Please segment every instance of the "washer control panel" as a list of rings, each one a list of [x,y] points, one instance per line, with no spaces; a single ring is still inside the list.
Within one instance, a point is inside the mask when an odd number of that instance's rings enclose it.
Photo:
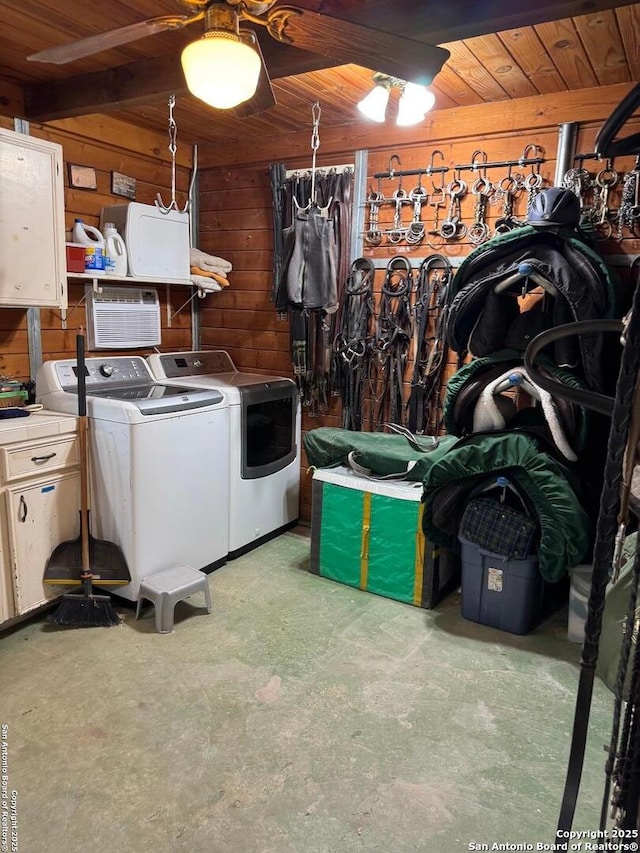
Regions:
[[[108,360],[97,358],[85,358],[85,381],[87,387],[104,386],[108,383],[118,385],[147,383],[153,380],[145,360],[140,357],[113,357]],[[78,369],[76,359],[57,362],[55,366],[56,375],[60,386],[63,390],[76,389],[77,385]]]

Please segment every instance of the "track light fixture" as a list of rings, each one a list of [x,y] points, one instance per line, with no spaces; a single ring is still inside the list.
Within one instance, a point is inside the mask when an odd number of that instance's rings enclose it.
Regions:
[[[364,116],[376,122],[384,122],[391,88],[399,88],[402,92],[399,102],[396,123],[400,126],[408,126],[416,124],[423,120],[426,114],[434,105],[435,99],[432,93],[425,87],[377,72],[373,77],[374,87],[368,95],[358,103],[357,107]]]

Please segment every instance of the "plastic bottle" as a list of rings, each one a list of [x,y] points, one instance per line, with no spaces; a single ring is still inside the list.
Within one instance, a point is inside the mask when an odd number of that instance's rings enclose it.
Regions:
[[[105,246],[103,236],[99,230],[92,226],[85,224],[82,219],[75,219],[73,231],[73,242],[85,246],[85,272],[94,275],[105,275]]]
[[[118,232],[114,223],[109,222],[105,222],[103,231],[105,247],[106,265],[106,274],[121,277],[126,277],[128,268],[127,251],[124,240]]]

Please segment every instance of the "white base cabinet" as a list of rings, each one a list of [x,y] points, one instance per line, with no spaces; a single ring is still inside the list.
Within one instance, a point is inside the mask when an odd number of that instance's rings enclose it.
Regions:
[[[16,615],[22,615],[64,592],[64,588],[43,584],[43,575],[46,564],[56,546],[64,541],[75,539],[79,533],[78,501],[79,497],[79,473],[59,477],[54,477],[19,487],[15,486],[6,490],[11,566],[13,580]]]
[[[38,412],[25,419],[0,420],[0,544],[0,626],[10,624],[70,589],[43,584],[43,576],[47,562],[56,546],[62,542],[75,539],[79,534],[80,477],[75,417]]]

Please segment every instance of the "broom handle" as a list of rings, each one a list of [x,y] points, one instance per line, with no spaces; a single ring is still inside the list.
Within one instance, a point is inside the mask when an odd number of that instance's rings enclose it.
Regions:
[[[89,545],[89,527],[88,523],[89,501],[88,456],[88,423],[86,403],[85,348],[85,336],[79,333],[76,337],[77,361],[77,369],[78,413],[79,417],[78,428],[80,465],[81,507],[81,547],[83,588],[87,594],[91,595],[91,579]]]

